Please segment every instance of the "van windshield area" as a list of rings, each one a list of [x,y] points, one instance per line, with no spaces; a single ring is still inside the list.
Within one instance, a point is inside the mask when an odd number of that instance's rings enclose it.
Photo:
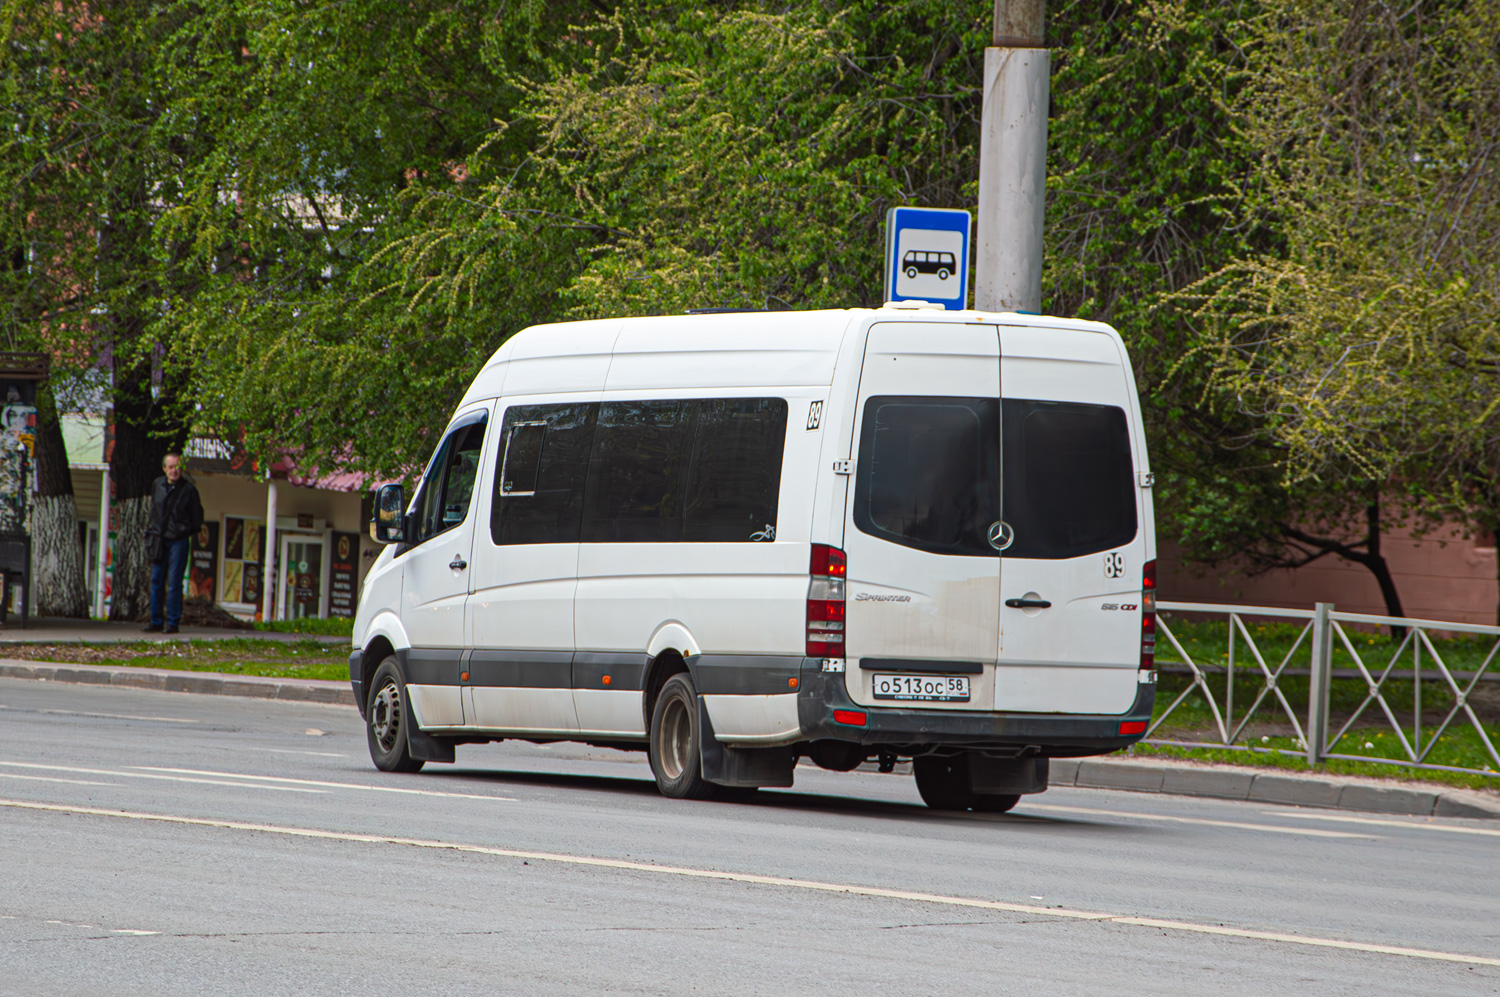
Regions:
[[[918,396],[874,396],[866,401],[858,458],[853,517],[856,527],[867,534],[931,553],[965,556],[997,556],[989,541],[991,526],[1004,520],[1014,538],[1004,557],[1060,560],[1108,550],[1131,542],[1138,528],[1128,423],[1123,410],[1115,406],[1037,400]]]

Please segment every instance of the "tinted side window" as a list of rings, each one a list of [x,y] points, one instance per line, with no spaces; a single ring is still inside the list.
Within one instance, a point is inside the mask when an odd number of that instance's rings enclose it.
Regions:
[[[486,421],[482,420],[455,430],[444,441],[423,483],[417,507],[416,537],[411,542],[419,543],[459,525],[466,518],[471,500],[483,443]]]
[[[781,494],[781,458],[786,446],[786,400],[781,398],[734,398],[698,402],[698,427],[693,446],[693,459],[683,506],[682,540],[709,543],[776,539],[776,506]]]
[[[855,525],[863,532],[921,550],[954,555],[994,556],[986,538],[989,526],[998,519],[998,404],[996,399],[875,396],[866,401],[857,468],[854,513]]]
[[[683,401],[604,402],[590,459],[582,535],[583,542],[669,542],[682,540],[685,485],[693,442],[696,404]]]
[[[1003,400],[1004,439],[1004,517],[1014,530],[1015,540],[1004,556],[1030,558],[1067,558],[1107,550],[1130,542],[1137,533],[1136,493],[1128,425],[1123,409],[1113,406],[1014,399]]]
[[[491,516],[491,539],[498,545],[578,542],[589,456],[597,416],[598,404],[560,404],[552,405],[510,406],[505,415],[499,452],[500,466]]]

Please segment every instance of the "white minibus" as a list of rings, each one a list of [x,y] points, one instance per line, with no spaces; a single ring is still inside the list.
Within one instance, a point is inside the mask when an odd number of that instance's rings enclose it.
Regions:
[[[408,503],[399,484],[380,489],[370,533],[385,547],[363,582],[349,671],[376,767],[394,772],[455,760],[455,746],[510,738],[645,750],[663,794],[705,799],[722,787],[790,787],[799,759],[842,772],[873,761],[883,772],[910,758],[919,794],[933,808],[1003,812],[1047,785],[1048,759],[1109,753],[1143,737],[1154,705],[1154,529],[1148,462],[1132,368],[1118,333],[1099,323],[1015,314],[942,311],[909,303],[870,310],[703,314],[574,322],[526,328],[506,341],[473,380]]]

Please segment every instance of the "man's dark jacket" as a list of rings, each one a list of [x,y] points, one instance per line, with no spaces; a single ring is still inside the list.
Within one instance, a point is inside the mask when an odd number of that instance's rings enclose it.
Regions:
[[[194,534],[204,521],[204,512],[195,486],[184,474],[175,485],[170,485],[164,474],[154,481],[152,491],[153,501],[149,531],[159,534],[165,542],[171,542]]]

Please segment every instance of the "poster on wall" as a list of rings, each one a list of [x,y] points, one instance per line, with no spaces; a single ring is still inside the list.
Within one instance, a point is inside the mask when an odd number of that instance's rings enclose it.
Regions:
[[[190,562],[187,597],[192,598],[204,598],[215,602],[216,594],[215,590],[217,578],[219,523],[205,521],[192,539],[190,547]]]
[[[224,536],[223,577],[223,602],[259,604],[261,595],[262,565],[264,561],[264,533],[262,520],[237,517],[225,517],[223,522]]]
[[[358,575],[358,559],[360,551],[358,534],[336,532],[332,534],[333,554],[330,565],[329,615],[336,617],[353,617],[355,613]]]
[[[262,565],[247,562],[243,565],[242,602],[259,605],[262,598]]]

